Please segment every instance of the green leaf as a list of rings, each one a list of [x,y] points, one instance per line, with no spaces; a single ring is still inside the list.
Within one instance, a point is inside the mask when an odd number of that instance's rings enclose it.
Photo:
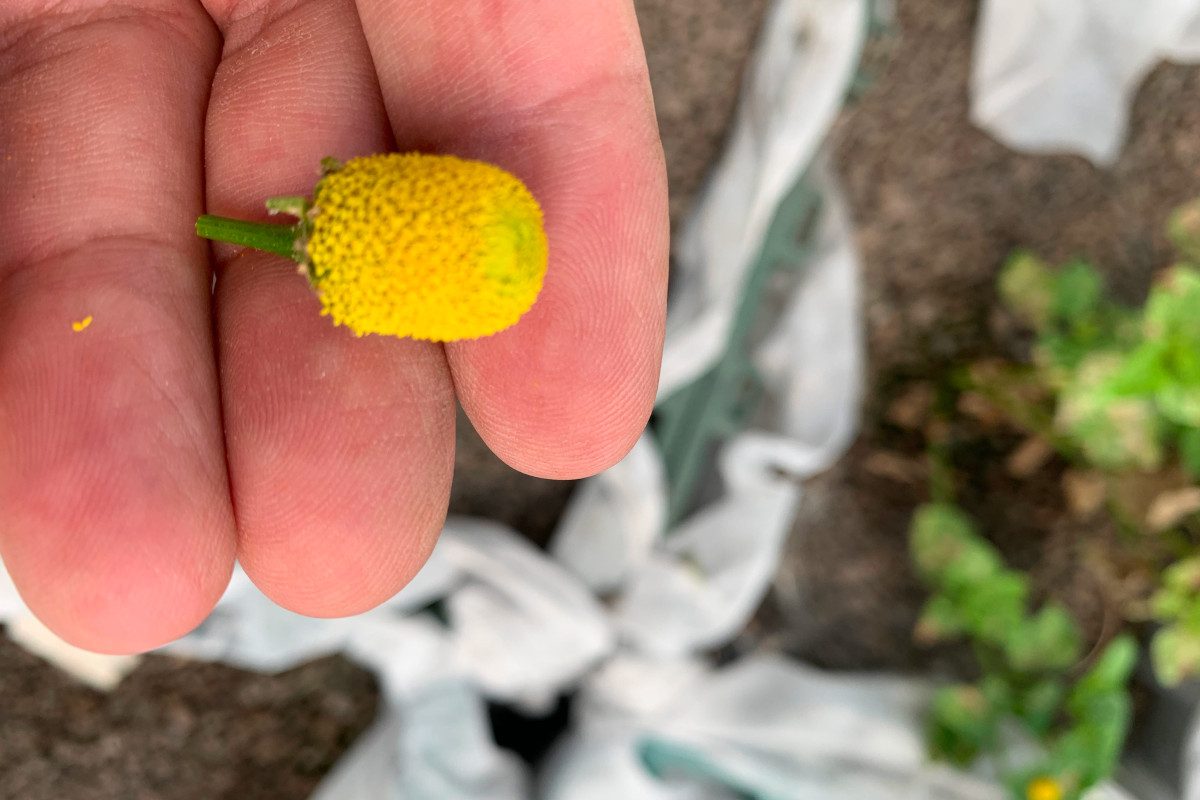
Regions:
[[[914,635],[917,641],[928,644],[940,642],[960,635],[963,631],[963,621],[956,604],[947,595],[937,594],[930,598],[923,608],[915,629]]]
[[[1007,678],[999,673],[988,673],[983,676],[978,685],[986,700],[993,716],[997,716],[1014,711],[1015,693]]]
[[[1095,353],[1085,359],[1060,396],[1055,422],[1057,428],[1076,442],[1092,464],[1107,469],[1131,469],[1150,470],[1158,467],[1162,460],[1162,423],[1153,404],[1147,399],[1118,395],[1113,388],[1113,381],[1120,373],[1125,363],[1119,353]]]
[[[1179,439],[1179,451],[1181,463],[1193,479],[1200,480],[1200,427],[1187,427],[1182,432]]]
[[[915,512],[910,529],[910,549],[914,564],[925,580],[939,585],[945,582],[947,573],[953,572],[956,580],[971,582],[982,580],[1002,568],[1000,558],[993,548],[978,536],[969,517],[953,504],[934,503],[922,506]]]
[[[1195,388],[1200,385],[1200,326],[1196,325],[1194,320],[1188,320],[1188,328],[1174,335],[1164,348],[1163,359],[1164,369],[1170,378],[1179,384]]]
[[[1159,682],[1166,687],[1177,686],[1184,680],[1200,673],[1200,639],[1192,632],[1179,625],[1173,625],[1159,630],[1154,636],[1151,642],[1151,659],[1155,674]]]
[[[1162,585],[1165,589],[1182,594],[1193,595],[1200,593],[1200,556],[1192,556],[1192,557],[1179,560],[1163,570],[1161,580]]]
[[[1056,301],[1056,284],[1054,276],[1043,262],[1029,251],[1019,250],[1012,254],[1001,271],[998,282],[998,286],[1002,301],[1014,314],[1036,330],[1041,331],[1050,324]]]
[[[1128,730],[1131,716],[1131,703],[1127,692],[1116,691],[1090,696],[1082,708],[1073,710],[1075,724],[1060,738],[1052,752],[1052,760],[1059,774],[1073,773],[1081,776],[1081,788],[1086,788],[1112,775],[1117,765]]]
[[[1091,667],[1076,683],[1070,693],[1068,704],[1073,714],[1086,707],[1091,698],[1109,693],[1122,692],[1138,660],[1138,647],[1133,637],[1127,634],[1122,634],[1111,640]]]
[[[1047,735],[1061,710],[1066,694],[1066,686],[1061,678],[1053,677],[1040,680],[1019,695],[1016,705],[1017,714],[1033,732],[1041,736]]]
[[[1161,413],[1165,418],[1178,425],[1193,428],[1200,427],[1200,385],[1187,385],[1175,382],[1168,382],[1155,393],[1155,400]]]
[[[1171,377],[1164,363],[1165,348],[1162,344],[1154,342],[1144,342],[1129,352],[1119,357],[1111,374],[1103,378],[1101,384],[1093,388],[1100,394],[1110,397],[1114,400],[1128,398],[1145,398],[1171,385]]]
[[[963,590],[961,609],[964,626],[977,637],[993,645],[1004,648],[1013,630],[1021,627],[1025,617],[1027,600],[1029,593],[1029,581],[1026,575],[1009,571],[1005,571],[978,582]]]
[[[958,558],[947,566],[942,575],[941,582],[947,593],[956,599],[965,617],[969,616],[966,608],[970,595],[982,593],[996,595],[1004,594],[1014,582],[999,556],[991,545],[980,538],[976,541],[964,542]],[[1020,590],[1022,598],[1028,590],[1027,581],[1017,578],[1027,584]]]
[[[1151,612],[1157,621],[1166,623],[1179,620],[1186,614],[1193,599],[1182,593],[1164,588],[1160,589],[1152,595],[1150,600]]]
[[[928,732],[930,749],[934,757],[962,766],[969,764],[993,740],[997,722],[997,717],[985,694],[977,686],[960,685],[939,689],[934,695]]]
[[[1090,342],[1080,342],[1074,336],[1058,333],[1048,333],[1039,338],[1033,350],[1033,357],[1036,364],[1040,366],[1048,384],[1055,388],[1060,388],[1070,382],[1071,374],[1095,349]]]
[[[1200,555],[1178,561],[1166,568],[1160,576],[1160,588],[1151,598],[1151,610],[1157,620],[1166,623],[1179,623],[1184,627],[1200,635]],[[1176,645],[1162,645],[1167,648]]]
[[[1010,631],[1005,643],[1005,651],[1011,666],[1019,671],[1028,671],[1038,669],[1062,669],[1073,665],[1080,657],[1082,647],[1080,633],[1070,613],[1059,604],[1049,604],[1043,608],[1032,618]]]
[[[1076,323],[1095,309],[1101,300],[1104,290],[1103,280],[1099,273],[1085,262],[1076,261],[1059,270],[1054,276],[1054,301],[1053,310],[1056,317],[1068,323]]]
[[[1195,344],[1200,338],[1200,317],[1195,313],[1200,301],[1200,271],[1184,266],[1177,266],[1167,271],[1164,278],[1153,287],[1147,299],[1143,315],[1143,333],[1148,340]]]

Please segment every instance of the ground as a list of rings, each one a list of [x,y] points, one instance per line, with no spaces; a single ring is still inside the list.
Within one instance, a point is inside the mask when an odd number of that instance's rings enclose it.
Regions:
[[[376,712],[377,692],[372,676],[339,658],[322,659],[278,676],[262,676],[219,665],[197,664],[159,656],[149,659],[112,693],[104,694],[87,689],[0,637],[0,797],[24,800],[157,800],[266,800],[307,797],[349,744],[364,731]]]

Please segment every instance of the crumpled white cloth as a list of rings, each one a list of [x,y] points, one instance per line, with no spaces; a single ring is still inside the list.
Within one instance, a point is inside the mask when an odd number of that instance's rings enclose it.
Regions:
[[[1131,101],[1140,83],[1159,60],[1200,61],[1200,0],[984,0],[979,22],[971,81],[971,118],[977,125],[1011,148],[1036,153],[1078,153],[1105,167],[1117,159],[1126,132]]]
[[[812,253],[774,328],[753,355],[773,412],[757,419],[754,427],[726,441],[717,459],[724,494],[670,531],[664,531],[665,505],[661,460],[648,434],[619,466],[584,483],[551,545],[554,556],[596,590],[614,591],[614,624],[623,642],[638,651],[677,658],[724,644],[742,629],[761,601],[776,572],[801,494],[800,481],[829,467],[850,444],[857,428],[863,364],[858,258],[847,208],[831,176],[818,164],[812,181],[824,199]]]
[[[839,110],[858,65],[869,16],[864,0],[777,0],[765,18],[757,51],[747,73],[729,142],[704,191],[675,244],[675,277],[667,323],[667,334],[658,397],[664,398],[701,375],[719,356],[727,340],[745,276],[759,254],[777,207],[814,159]]]
[[[896,677],[830,674],[771,656],[751,656],[715,671],[693,660],[652,660],[624,654],[591,675],[583,688],[573,731],[554,754],[540,779],[540,800],[840,800],[1006,800],[1009,792],[983,775],[959,771],[928,761],[924,740],[924,719],[932,687],[926,682]],[[1085,800],[1134,800],[1115,784],[1105,784],[1088,793]],[[674,759],[659,777],[647,770],[646,760],[666,753]]]
[[[174,653],[269,672],[281,671],[321,656],[344,652],[379,675],[399,698],[434,678],[452,677],[468,681],[487,697],[536,711],[550,709],[560,693],[574,684],[613,648],[613,631],[600,602],[569,573],[504,525],[484,520],[453,517],[449,519],[428,562],[413,582],[387,603],[361,615],[338,619],[313,619],[284,610],[262,595],[238,569],[231,586],[213,613],[197,630],[165,649]],[[427,613],[413,614],[436,600],[443,602],[447,621],[444,625]]]

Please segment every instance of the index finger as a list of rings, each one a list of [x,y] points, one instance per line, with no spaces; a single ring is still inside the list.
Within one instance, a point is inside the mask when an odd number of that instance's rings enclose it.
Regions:
[[[514,328],[484,339],[448,344],[447,351],[460,401],[487,444],[509,464],[532,475],[574,479],[604,469],[624,456],[644,427],[653,404],[662,351],[669,238],[664,164],[637,24],[630,0],[592,0],[586,3],[519,0],[357,0],[399,150],[434,150],[497,163],[523,179],[543,206],[551,253],[543,291],[531,311]]]

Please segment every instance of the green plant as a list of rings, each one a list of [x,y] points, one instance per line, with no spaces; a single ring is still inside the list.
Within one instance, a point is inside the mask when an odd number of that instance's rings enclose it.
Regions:
[[[1176,210],[1167,225],[1170,237],[1185,259],[1160,275],[1142,308],[1128,309],[1107,299],[1099,273],[1081,261],[1053,270],[1029,252],[1018,252],[1003,269],[998,286],[1006,306],[1035,331],[1034,370],[1022,379],[1038,383],[1051,402],[1050,422],[1039,430],[1068,458],[1107,475],[1110,508],[1127,529],[1158,536],[1186,524],[1200,508],[1200,488],[1193,485],[1200,476],[1200,267],[1190,261],[1200,258],[1200,201]],[[1150,567],[1162,575],[1149,605],[1151,617],[1162,624],[1151,646],[1152,659],[1159,681],[1168,686],[1200,673],[1200,561],[1190,536],[1161,539],[1162,549],[1181,561],[1162,570],[1164,558]],[[1130,508],[1128,487],[1139,481],[1138,474],[1159,475],[1157,496],[1143,508]],[[993,370],[990,380],[975,380],[976,385],[994,394],[1016,378],[1014,371]]]
[[[1163,572],[1160,587],[1151,600],[1153,615],[1164,625],[1155,634],[1151,643],[1151,654],[1156,676],[1161,684],[1168,686],[1177,685],[1187,678],[1200,674],[1200,557],[1192,557],[1173,564]]]
[[[917,638],[928,643],[965,638],[970,642],[982,671],[978,682],[941,688],[934,697],[928,731],[932,755],[964,767],[985,754],[998,761],[998,770],[1017,798],[1024,800],[1072,800],[1115,770],[1129,724],[1130,704],[1126,683],[1138,655],[1133,639],[1123,635],[1110,642],[1081,675],[1078,668],[1083,649],[1080,632],[1067,609],[1051,601],[1034,610],[1030,609],[1030,583],[1028,575],[1006,567],[999,553],[979,533],[964,511],[949,503],[932,503],[919,508],[909,531],[912,561],[931,592],[916,629]],[[1007,744],[1014,728],[1037,743],[1044,756],[1032,762],[1006,764]]]
[[[937,425],[926,428],[930,485],[936,502],[917,510],[909,539],[914,566],[932,592],[916,628],[917,639],[930,643],[963,638],[971,643],[980,669],[979,681],[941,689],[931,709],[930,746],[934,755],[964,766],[984,756],[994,758],[1015,796],[1029,800],[1069,800],[1114,771],[1129,723],[1130,703],[1126,685],[1139,653],[1134,637],[1120,633],[1082,669],[1080,632],[1068,611],[1053,600],[1031,609],[1029,576],[1009,568],[964,512],[948,501],[955,496],[954,441],[999,423],[1037,445],[1029,452],[1056,453],[1070,464],[1062,485],[1077,518],[1089,519],[1107,508],[1115,533],[1091,542],[1095,583],[1101,586],[1105,608],[1119,610],[1127,622],[1156,623],[1148,652],[1159,682],[1169,687],[1200,673],[1200,389],[1200,204],[1200,200],[1173,213],[1167,231],[1183,259],[1159,275],[1141,307],[1126,307],[1110,299],[1100,273],[1081,260],[1054,269],[1030,252],[1015,252],[1001,272],[997,289],[1006,308],[1034,334],[1030,363],[979,361],[958,374],[940,403]],[[1034,763],[1003,763],[1013,729],[1038,743],[1045,757]],[[1024,471],[1008,463],[1010,478]]]
[[[1022,252],[1012,258],[1000,277],[1001,294],[1008,306],[1038,334],[1033,356],[1038,377],[1055,397],[1054,433],[1075,448],[1087,463],[1108,470],[1159,470],[1170,455],[1177,454],[1194,477],[1200,475],[1200,313],[1200,270],[1189,264],[1180,264],[1167,271],[1156,284],[1142,309],[1126,309],[1106,299],[1100,274],[1081,261],[1053,271],[1031,254]]]

